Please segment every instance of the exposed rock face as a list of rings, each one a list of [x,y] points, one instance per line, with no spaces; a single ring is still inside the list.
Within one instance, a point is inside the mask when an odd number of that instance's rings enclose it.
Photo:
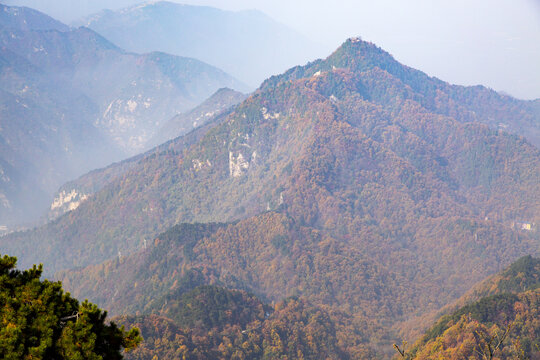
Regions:
[[[50,212],[53,218],[57,216],[66,212],[74,210],[83,202],[88,199],[89,195],[82,193],[77,192],[77,190],[73,189],[69,192],[67,192],[64,190],[58,193],[54,199],[50,207]]]
[[[249,167],[249,163],[240,152],[236,155],[231,151],[229,153],[229,172],[231,177],[239,177],[243,175],[247,170]]]

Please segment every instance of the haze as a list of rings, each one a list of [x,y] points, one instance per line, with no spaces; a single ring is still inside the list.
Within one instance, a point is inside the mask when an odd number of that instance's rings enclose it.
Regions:
[[[489,0],[441,2],[426,0],[399,1],[395,0],[369,1],[342,0],[328,1],[298,0],[187,0],[178,2],[196,5],[207,5],[229,10],[258,9],[321,44],[320,57],[324,57],[349,37],[358,36],[375,43],[392,54],[401,62],[452,83],[466,85],[481,84],[523,99],[540,98],[540,0]],[[50,0],[46,2],[39,0],[12,0],[4,2],[8,5],[30,6],[68,23],[82,16],[90,14],[104,8],[119,8],[140,2],[131,0],[101,1]]]

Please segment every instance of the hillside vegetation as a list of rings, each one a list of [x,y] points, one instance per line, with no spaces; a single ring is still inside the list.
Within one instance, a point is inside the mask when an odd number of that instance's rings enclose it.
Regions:
[[[540,359],[540,294],[538,280],[540,274],[539,259],[528,256],[520,259],[503,271],[478,285],[458,302],[467,304],[441,317],[414,346],[410,354],[413,359],[482,359],[491,352],[493,359]]]

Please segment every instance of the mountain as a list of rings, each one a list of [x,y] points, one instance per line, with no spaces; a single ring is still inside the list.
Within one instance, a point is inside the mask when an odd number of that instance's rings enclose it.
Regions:
[[[277,22],[261,12],[253,10],[235,12],[222,10],[210,7],[186,5],[163,1],[152,1],[114,11],[104,10],[75,23],[75,26],[85,26],[94,30],[127,50],[138,52],[164,51],[168,53],[196,58],[218,67],[231,74],[254,88],[270,75],[281,72],[294,65],[305,62],[315,57],[318,47],[306,38],[282,24]]]
[[[396,62],[390,55],[370,43],[351,38],[327,58],[271,78],[230,112],[216,116],[205,132],[191,132],[148,153],[73,210],[41,228],[0,238],[2,250],[19,256],[22,263],[34,261],[36,255],[55,270],[67,270],[57,275],[74,294],[87,296],[116,314],[151,310],[146,307],[179,286],[190,268],[207,273],[209,285],[247,290],[267,302],[277,302],[289,296],[303,296],[315,305],[349,316],[356,327],[374,329],[366,341],[379,350],[389,348],[403,322],[425,313],[433,312],[457,299],[476,283],[524,255],[539,253],[538,217],[540,202],[540,151],[524,138],[489,126],[505,118],[516,122],[535,119],[529,103],[507,98],[485,88],[452,86]],[[194,232],[185,224],[220,222]],[[517,222],[530,224],[524,228],[511,225]],[[342,330],[339,336],[355,332]]]
[[[169,140],[185,134],[197,127],[202,125],[215,116],[237,104],[245,100],[247,96],[237,91],[227,88],[222,88],[215,93],[198,106],[188,112],[176,115],[162,126],[154,137],[150,142],[157,146]]]
[[[45,32],[50,30],[35,30],[23,31],[1,25],[0,27],[0,40],[2,48],[0,55],[0,129],[0,169],[2,176],[0,183],[0,190],[2,201],[0,208],[0,225],[11,227],[18,223],[35,219],[41,215],[52,194],[60,184],[74,175],[87,171],[93,166],[104,166],[103,159],[107,154],[103,147],[108,150],[108,157],[114,159],[123,153],[98,129],[93,125],[94,119],[88,115],[97,112],[97,108],[89,98],[69,84],[61,85],[59,80],[23,56],[14,44],[18,35]],[[9,14],[15,18],[21,15],[16,9],[2,6],[2,15]],[[38,27],[48,23],[49,17],[37,22]],[[21,20],[25,27],[29,27],[29,20]],[[40,49],[29,44],[25,44],[32,49]],[[3,15],[5,23],[9,23]],[[59,27],[54,22],[52,26]]]
[[[403,65],[396,61],[391,55],[369,43],[357,38],[349,41],[336,51],[327,60],[317,60],[305,66],[298,66],[291,69],[282,75],[272,77],[263,84],[262,88],[271,87],[283,81],[290,81],[311,76],[320,72],[325,72],[340,68],[349,68],[353,71],[360,72],[371,72],[370,76],[379,77],[388,76],[399,81],[389,93],[383,94],[383,88],[379,88],[377,93],[374,89],[358,89],[365,96],[369,94],[376,97],[378,102],[382,102],[388,105],[393,101],[400,105],[400,101],[413,100],[430,112],[451,117],[460,122],[480,122],[488,125],[493,129],[520,135],[536,146],[540,148],[540,99],[524,101],[497,92],[480,85],[467,87],[452,85],[412,68]],[[375,84],[373,80],[362,84],[367,87]]]
[[[12,28],[3,28],[1,40],[5,49],[18,55],[55,78],[58,85],[65,83],[81,92],[99,107],[99,112],[94,120],[96,126],[104,130],[129,153],[136,153],[143,149],[145,140],[152,136],[154,128],[178,113],[194,107],[223,86],[241,87],[242,85],[220,70],[194,59],[184,58],[156,52],[140,55],[126,52],[94,32],[86,28],[79,28],[65,32],[55,31],[22,31]]]
[[[241,84],[222,71],[196,60],[157,53],[140,55],[126,52],[87,28],[71,29],[45,15],[30,9],[0,5],[0,88],[1,96],[0,119],[2,143],[0,164],[3,175],[0,185],[2,204],[0,211],[0,225],[8,225],[37,218],[45,209],[53,193],[62,183],[89,170],[147,149],[147,142],[153,135],[159,125],[176,114],[196,106],[218,89],[227,86],[243,88]]]
[[[540,260],[527,255],[517,261],[503,271],[489,278],[473,288],[470,292],[458,300],[454,305],[461,304],[438,320],[413,347],[411,353],[413,359],[462,358],[481,359],[480,355],[488,349],[487,343],[493,336],[496,341],[491,346],[495,349],[495,344],[502,338],[504,333],[508,332],[502,346],[494,354],[500,359],[513,359],[518,358],[535,359],[540,358],[540,343],[538,335],[540,328],[537,320],[540,316],[538,304],[540,300]]]

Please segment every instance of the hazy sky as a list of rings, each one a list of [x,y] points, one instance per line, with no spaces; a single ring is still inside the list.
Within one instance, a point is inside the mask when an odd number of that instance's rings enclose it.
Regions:
[[[375,43],[392,54],[397,60],[451,83],[467,85],[481,84],[523,99],[540,98],[540,0],[377,0],[332,0],[186,0],[177,2],[200,5],[207,5],[230,10],[253,9],[261,10],[277,20],[297,30],[313,40],[322,43],[326,50],[320,56],[325,56],[337,47],[348,37],[358,36]],[[117,8],[142,1],[127,0],[6,0],[6,4],[32,6],[66,22],[104,7]]]

